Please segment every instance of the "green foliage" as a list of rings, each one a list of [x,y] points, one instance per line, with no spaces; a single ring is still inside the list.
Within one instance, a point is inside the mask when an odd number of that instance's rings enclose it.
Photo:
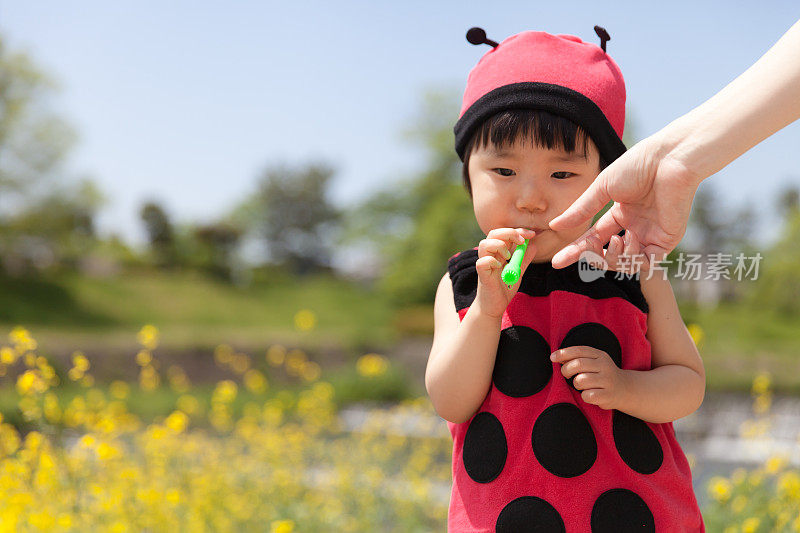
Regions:
[[[795,469],[787,469],[770,472],[768,467],[760,467],[749,472],[741,468],[736,469],[730,480],[717,475],[710,481],[708,490],[713,499],[703,508],[703,517],[707,531],[721,531],[783,532],[796,531],[800,523],[800,473]]]
[[[66,122],[51,112],[45,105],[50,94],[55,88],[55,84],[27,54],[9,50],[4,38],[0,34],[0,191],[4,196],[10,194],[18,198],[25,198],[44,182],[56,170],[75,141],[75,132]]]
[[[456,252],[476,245],[483,236],[475,220],[467,194],[461,186],[450,183],[443,186],[437,195],[432,196],[417,218],[414,227],[405,239],[399,240],[391,252],[392,261],[380,286],[398,305],[406,305],[431,301],[441,278],[445,272],[448,258]]]
[[[162,206],[157,201],[148,201],[140,208],[140,218],[144,224],[147,235],[151,253],[153,254],[155,264],[161,267],[173,267],[177,265],[178,259],[173,228],[168,215]]]
[[[339,408],[352,403],[373,402],[381,403],[392,402],[398,402],[416,397],[420,393],[412,388],[412,381],[405,371],[396,365],[390,364],[383,375],[373,376],[363,376],[357,372],[354,365],[349,365],[340,369],[328,376],[328,380],[333,386],[335,390],[334,400]]]
[[[242,234],[240,229],[220,221],[219,223],[209,224],[199,226],[194,229],[194,236],[200,245],[201,255],[200,263],[203,269],[216,278],[229,281],[233,280],[235,274],[234,253]]]
[[[377,287],[396,305],[408,305],[431,302],[439,281],[445,272],[448,258],[457,252],[474,246],[484,236],[476,222],[469,197],[461,182],[460,174],[461,164],[454,150],[452,129],[460,97],[455,93],[432,91],[426,94],[419,114],[411,121],[412,127],[403,133],[406,138],[422,146],[427,155],[426,170],[393,186],[375,193],[360,205],[348,212],[342,243],[367,242],[378,250],[384,265],[383,273]]]
[[[754,307],[768,308],[795,317],[800,315],[800,209],[795,209],[787,212],[783,234],[774,246],[764,254],[758,279],[755,286],[755,290],[750,302]]]
[[[146,323],[156,323],[175,346],[198,346],[233,340],[255,345],[270,339],[295,340],[302,336],[305,344],[348,347],[355,341],[360,346],[385,345],[395,339],[391,328],[392,312],[388,304],[365,287],[327,275],[299,277],[275,268],[257,270],[252,284],[244,288],[216,281],[196,272],[172,271],[129,271],[123,277],[91,278],[72,273],[45,278],[0,278],[0,322],[10,325],[22,324],[33,327],[44,343],[49,338],[58,338],[60,343],[120,345],[119,336],[130,337],[125,331]],[[303,332],[295,330],[294,315],[302,309],[312,310],[317,319],[315,330]]]
[[[692,205],[692,209],[688,223],[690,237],[692,241],[694,251],[706,254],[720,252],[736,252],[752,247],[751,229],[755,224],[756,214],[749,205],[737,209],[725,208],[721,204],[712,182],[705,180],[696,192]]]
[[[6,272],[18,274],[60,266],[75,267],[82,256],[91,248],[95,238],[93,219],[97,210],[105,200],[91,179],[63,181],[63,161],[74,144],[76,136],[71,126],[49,109],[47,103],[56,85],[26,54],[10,51],[0,35],[0,253],[3,259],[2,267]]]
[[[269,262],[285,263],[295,274],[308,274],[330,269],[334,238],[341,215],[328,199],[328,191],[334,172],[329,165],[318,161],[294,168],[279,164],[268,167],[263,173],[258,185],[258,191],[235,208],[229,216],[231,223],[236,225],[264,240],[269,252]]]

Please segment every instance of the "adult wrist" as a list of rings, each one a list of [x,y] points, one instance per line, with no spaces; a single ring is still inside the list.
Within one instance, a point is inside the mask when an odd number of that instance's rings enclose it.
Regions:
[[[699,186],[701,182],[716,171],[715,162],[711,160],[713,150],[708,150],[708,142],[704,138],[704,133],[701,127],[693,123],[692,117],[684,116],[674,121],[652,136],[653,149],[659,165],[670,165],[669,175],[678,177],[695,188]]]

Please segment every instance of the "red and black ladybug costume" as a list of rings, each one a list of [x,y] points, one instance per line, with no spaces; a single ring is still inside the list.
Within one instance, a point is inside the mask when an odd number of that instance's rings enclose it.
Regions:
[[[475,415],[464,424],[447,423],[453,438],[453,481],[448,520],[449,532],[671,532],[705,531],[693,489],[689,464],[675,437],[672,423],[650,423],[616,410],[606,410],[583,401],[579,392],[548,357],[557,349],[581,344],[605,351],[621,369],[651,370],[651,346],[646,336],[648,307],[637,277],[609,272],[589,283],[580,279],[578,262],[559,270],[549,262],[529,264],[517,292],[504,313],[490,391]],[[468,34],[469,42],[489,44],[493,47],[470,73],[460,117],[455,127],[456,150],[463,162],[465,145],[484,119],[507,108],[543,109],[567,117],[586,130],[608,162],[625,152],[621,137],[624,124],[625,89],[620,69],[605,52],[606,32],[596,27],[602,47],[582,42],[578,37],[523,31],[498,44],[487,39],[483,30],[474,27]],[[448,265],[456,309],[462,321],[477,294],[477,247],[451,256]]]

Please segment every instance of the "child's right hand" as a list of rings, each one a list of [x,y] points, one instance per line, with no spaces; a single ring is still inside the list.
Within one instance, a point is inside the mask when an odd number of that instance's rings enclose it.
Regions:
[[[536,249],[533,239],[535,231],[524,228],[498,228],[490,231],[485,239],[481,240],[478,247],[478,259],[476,263],[476,268],[478,275],[478,284],[475,302],[482,313],[495,317],[502,317],[503,313],[518,289],[525,271],[535,255]],[[501,277],[502,269],[506,265],[517,245],[523,243],[526,238],[530,239],[521,266],[520,279],[511,288],[502,281]]]

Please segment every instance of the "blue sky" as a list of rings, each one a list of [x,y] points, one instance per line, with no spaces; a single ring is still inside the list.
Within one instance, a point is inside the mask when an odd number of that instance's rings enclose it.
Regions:
[[[467,74],[488,47],[471,45],[464,39],[467,28],[480,25],[496,42],[526,29],[573,34],[595,43],[594,24],[606,27],[612,38],[607,47],[626,78],[629,108],[637,138],[645,137],[707,99],[751,65],[800,17],[800,3],[793,1],[747,2],[462,2],[145,2],[4,2],[0,2],[0,30],[13,50],[25,50],[62,85],[51,106],[77,129],[80,139],[67,164],[71,173],[91,175],[111,200],[97,220],[101,233],[117,232],[134,244],[144,240],[137,209],[147,198],[159,198],[178,221],[207,221],[223,213],[253,189],[260,172],[270,163],[296,165],[311,159],[326,160],[338,168],[331,196],[337,205],[348,206],[384,185],[410,175],[423,164],[423,153],[400,137],[417,112],[425,89],[463,90]],[[752,230],[768,241],[775,236],[774,197],[783,183],[800,181],[800,123],[795,123],[769,138],[710,179],[727,205],[754,204],[761,214],[761,224]]]

